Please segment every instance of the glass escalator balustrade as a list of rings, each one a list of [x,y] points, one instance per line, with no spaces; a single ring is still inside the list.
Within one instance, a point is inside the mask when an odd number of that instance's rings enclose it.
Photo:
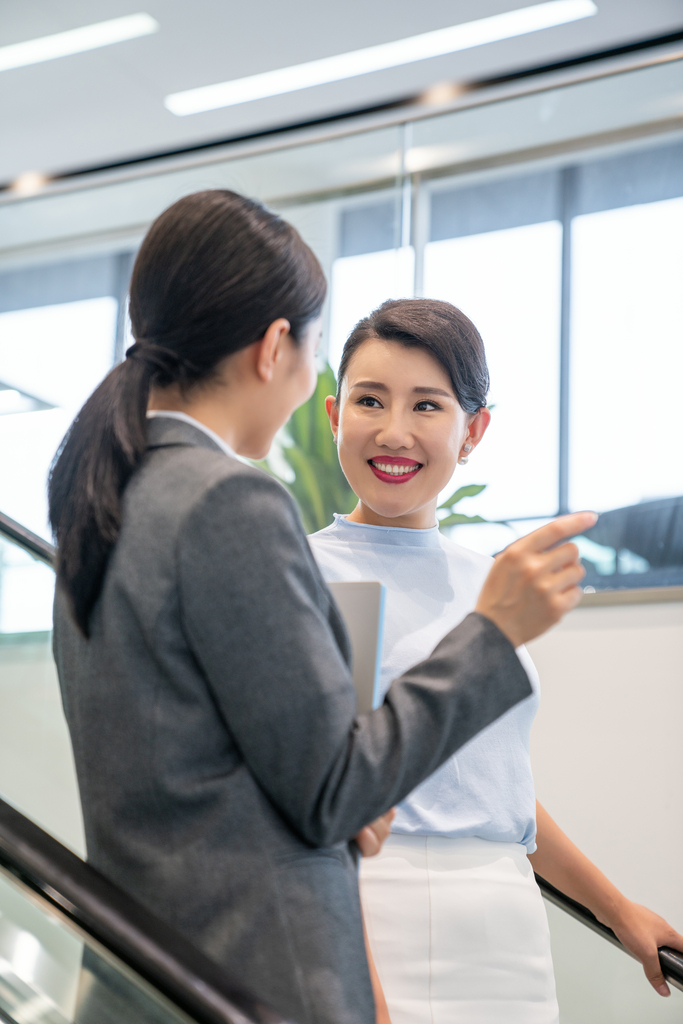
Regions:
[[[52,568],[12,541],[0,535],[0,795],[78,853],[85,854],[83,828],[70,743],[62,711],[51,647],[52,609],[55,576]],[[5,877],[0,876],[0,1013],[18,1024],[61,1024],[91,1021],[159,1022],[186,1019],[184,1015],[160,1004],[55,918],[47,915]]]
[[[85,853],[80,805],[67,728],[63,716],[51,646],[52,608],[55,575],[51,567],[11,540],[0,537],[0,795],[78,853]],[[40,909],[7,878],[0,876],[0,1012],[19,1024],[61,1024],[91,1021],[159,1022],[186,1019],[184,1015],[160,1007],[148,992],[142,992],[128,977],[57,920]]]
[[[6,877],[0,877],[0,1018],[21,1024],[108,1024],[114,1021],[129,1024],[167,1024],[189,1020],[185,1014],[174,1008],[112,957],[95,949],[67,928],[56,917],[50,916]]]
[[[17,543],[0,533],[0,795],[81,856],[85,851],[81,811],[70,741],[63,711],[51,646],[52,606],[54,591],[54,570]]]

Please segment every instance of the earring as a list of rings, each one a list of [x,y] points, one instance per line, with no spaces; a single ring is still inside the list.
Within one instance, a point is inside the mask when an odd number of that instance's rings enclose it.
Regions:
[[[338,445],[338,437],[334,435],[333,436],[333,440],[335,445]]]
[[[463,466],[467,464],[469,460],[467,455],[458,458],[458,464]],[[464,452],[469,453],[472,449],[474,446],[468,443],[463,446]]]

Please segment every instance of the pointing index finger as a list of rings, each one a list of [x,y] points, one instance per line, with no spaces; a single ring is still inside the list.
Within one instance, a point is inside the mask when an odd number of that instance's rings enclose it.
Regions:
[[[531,550],[539,552],[547,551],[562,541],[580,534],[594,525],[597,521],[598,517],[596,513],[588,511],[574,513],[562,516],[550,523],[532,532],[524,539],[528,541]]]

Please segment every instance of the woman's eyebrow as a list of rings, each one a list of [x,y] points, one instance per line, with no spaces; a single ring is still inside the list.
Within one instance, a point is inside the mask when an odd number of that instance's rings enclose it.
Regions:
[[[413,394],[426,394],[439,395],[448,398],[453,398],[453,394],[446,390],[435,387],[423,386],[417,386],[413,388]],[[388,386],[380,382],[368,380],[362,380],[352,384],[350,389],[359,388],[370,389],[384,391],[388,391]]]
[[[438,395],[449,398],[454,397],[451,393],[443,389],[425,386],[417,386],[413,388],[413,393],[430,394]]]
[[[388,389],[386,385],[380,382],[373,381],[367,380],[362,380],[354,383],[351,387],[354,388],[370,388],[370,389],[387,391]]]

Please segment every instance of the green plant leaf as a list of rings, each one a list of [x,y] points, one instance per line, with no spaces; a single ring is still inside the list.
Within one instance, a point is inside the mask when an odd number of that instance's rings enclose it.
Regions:
[[[487,485],[478,485],[472,484],[461,487],[448,499],[438,506],[439,509],[445,509],[450,508],[464,498],[469,497],[473,497],[484,491]]]
[[[315,392],[309,401],[295,411],[284,430],[285,440],[282,447],[282,455],[295,474],[294,481],[288,482],[279,477],[267,463],[254,463],[281,481],[297,501],[307,533],[315,532],[331,524],[335,512],[344,514],[350,512],[356,504],[356,498],[342,472],[325,407],[325,398],[336,393],[336,383],[333,372],[329,366],[319,375]]]
[[[482,523],[486,523],[487,520],[479,516],[467,516],[460,513],[454,513],[440,520],[438,524],[440,529],[446,527],[465,524]]]

